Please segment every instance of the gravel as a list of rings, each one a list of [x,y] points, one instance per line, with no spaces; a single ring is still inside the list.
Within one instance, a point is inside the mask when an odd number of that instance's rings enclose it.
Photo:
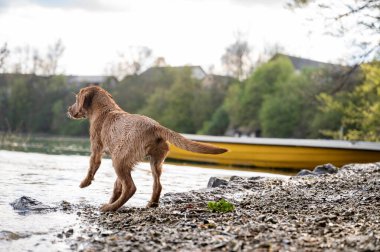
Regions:
[[[337,173],[312,176],[295,176],[287,179],[271,178],[243,178],[235,176],[227,184],[223,183],[217,187],[183,193],[169,193],[161,197],[159,208],[148,208],[124,207],[114,213],[101,213],[93,206],[73,206],[66,202],[60,209],[69,213],[76,214],[81,221],[81,226],[73,229],[64,230],[56,236],[66,241],[72,250],[87,251],[380,251],[380,163],[347,165],[339,169]],[[207,209],[207,201],[215,201],[223,198],[234,204],[235,211],[228,213],[214,213]]]

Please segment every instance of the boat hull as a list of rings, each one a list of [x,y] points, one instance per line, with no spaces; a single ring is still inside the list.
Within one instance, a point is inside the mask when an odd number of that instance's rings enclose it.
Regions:
[[[303,146],[266,145],[260,144],[247,144],[237,143],[215,142],[207,142],[214,145],[230,150],[224,154],[216,155],[200,154],[187,151],[180,149],[173,145],[170,145],[170,150],[168,158],[179,160],[201,162],[228,165],[250,166],[255,167],[276,168],[312,169],[316,166],[321,164],[330,163],[336,166],[340,167],[346,164],[353,163],[367,163],[380,161],[380,151],[374,150],[347,149],[335,148],[330,148]]]

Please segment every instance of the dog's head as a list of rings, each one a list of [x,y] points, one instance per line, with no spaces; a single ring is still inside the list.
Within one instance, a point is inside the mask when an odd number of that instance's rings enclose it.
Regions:
[[[67,113],[68,117],[72,119],[82,119],[87,118],[89,110],[91,106],[94,97],[97,91],[98,87],[93,86],[89,86],[89,87],[82,88],[76,96],[76,101],[73,105],[69,106]]]
[[[76,96],[76,102],[68,108],[67,114],[69,118],[74,119],[81,119],[88,118],[91,113],[95,111],[101,112],[110,111],[116,109],[120,109],[113,99],[110,93],[98,86],[90,86],[88,87],[82,88]]]

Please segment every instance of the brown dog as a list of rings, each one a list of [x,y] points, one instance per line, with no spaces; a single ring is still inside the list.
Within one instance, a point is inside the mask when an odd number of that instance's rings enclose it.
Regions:
[[[88,118],[90,122],[90,133],[91,151],[90,166],[87,175],[80,185],[81,188],[89,186],[94,178],[94,176],[101,163],[101,157],[104,152],[110,154],[117,177],[114,185],[113,194],[108,204],[104,204],[101,208],[101,211],[115,211],[128,201],[137,190],[131,176],[132,169],[136,163],[143,160],[145,156],[150,156],[150,163],[154,180],[152,197],[147,206],[148,207],[157,207],[162,187],[160,183],[160,177],[163,163],[169,150],[168,141],[178,147],[189,151],[208,154],[220,154],[226,152],[226,149],[192,141],[187,139],[175,132],[162,126],[157,122],[150,118],[140,115],[127,113],[118,106],[107,91],[97,86],[89,86],[91,87],[82,88],[76,96],[76,102],[68,108],[68,116],[72,119],[79,119]]]

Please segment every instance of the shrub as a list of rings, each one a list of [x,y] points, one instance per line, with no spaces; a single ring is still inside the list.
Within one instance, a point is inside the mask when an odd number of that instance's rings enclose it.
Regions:
[[[220,213],[230,212],[234,211],[235,208],[233,204],[223,199],[222,199],[218,201],[217,202],[213,201],[208,202],[208,209],[214,212],[222,212]]]

